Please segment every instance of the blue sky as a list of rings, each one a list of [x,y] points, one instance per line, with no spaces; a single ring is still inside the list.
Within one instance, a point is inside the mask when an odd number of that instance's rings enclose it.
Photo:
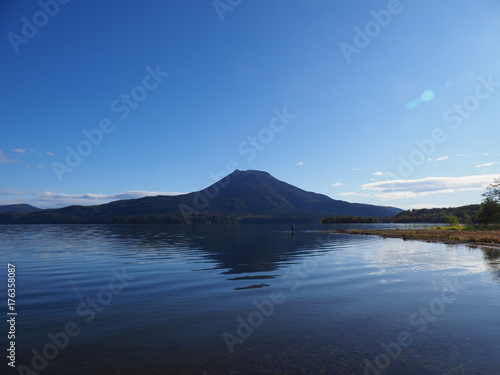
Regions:
[[[249,0],[192,1],[61,1],[20,2],[11,0],[0,5],[1,117],[3,131],[0,140],[0,204],[29,203],[42,208],[81,204],[97,204],[117,199],[200,190],[236,168],[263,170],[298,187],[344,200],[409,208],[449,206],[479,203],[485,186],[500,174],[499,126],[500,122],[500,5],[499,1],[432,0],[348,1]]]

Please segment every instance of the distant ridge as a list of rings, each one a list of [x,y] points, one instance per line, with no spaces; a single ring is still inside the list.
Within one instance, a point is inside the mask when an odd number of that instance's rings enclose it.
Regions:
[[[388,217],[403,211],[397,208],[354,203],[331,199],[324,195],[305,191],[275,178],[266,172],[253,170],[243,171],[237,170],[218,182],[200,191],[176,196],[159,196],[117,201],[95,206],[71,206],[59,209],[42,210],[37,212],[12,216],[0,215],[0,223],[182,223],[186,222],[203,223],[251,222],[297,220],[302,221],[316,221],[327,214]]]
[[[0,208],[0,213],[12,212],[14,213],[27,212],[31,212],[40,211],[41,209],[30,205],[28,204],[13,204],[9,205],[1,205]]]

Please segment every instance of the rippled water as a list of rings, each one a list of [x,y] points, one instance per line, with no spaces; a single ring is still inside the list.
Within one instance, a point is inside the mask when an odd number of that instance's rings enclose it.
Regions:
[[[23,226],[0,226],[0,258],[5,270],[1,274],[2,309],[7,312],[7,262],[16,264],[16,363],[46,374],[429,374],[500,374],[500,252],[463,246],[314,232],[333,226],[298,225],[293,237],[288,225],[207,225],[201,226],[133,225],[27,225]],[[19,373],[4,363],[2,372]],[[4,349],[8,349],[6,333],[1,338]],[[52,344],[59,339],[59,348]]]

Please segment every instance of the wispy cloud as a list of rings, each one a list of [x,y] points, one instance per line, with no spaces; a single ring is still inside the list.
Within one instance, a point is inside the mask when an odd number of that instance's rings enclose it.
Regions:
[[[360,168],[353,168],[352,171],[359,171],[362,169]]]
[[[13,151],[17,153],[26,153],[26,150],[24,149],[14,149]]]
[[[304,164],[301,160],[300,162],[296,163],[297,166],[302,166]]]
[[[333,187],[343,186],[343,183],[339,182],[337,182],[331,185]]]
[[[0,195],[17,195],[15,196],[23,195],[23,192],[9,188],[0,188]]]
[[[379,176],[383,176],[384,175],[383,172],[378,171],[374,173],[374,175]]]
[[[453,177],[431,177],[414,180],[397,180],[368,183],[361,186],[363,190],[370,190],[375,191],[374,196],[384,199],[400,199],[425,197],[434,194],[452,193],[464,191],[482,190],[496,178],[499,176],[495,175],[471,175],[473,176]]]
[[[16,163],[18,161],[10,159],[9,159],[1,149],[0,152],[0,164]]]
[[[449,156],[442,156],[444,157],[440,157],[436,159],[434,160],[436,161],[441,161],[446,160],[450,158]]]
[[[491,162],[487,163],[474,166],[476,167],[474,168],[482,168],[492,166],[498,164],[500,164],[500,162]]]
[[[55,156],[55,154],[51,152],[46,152],[47,155],[51,156]]]

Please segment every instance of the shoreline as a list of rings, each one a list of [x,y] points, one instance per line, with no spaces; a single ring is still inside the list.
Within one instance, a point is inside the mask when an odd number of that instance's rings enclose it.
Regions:
[[[458,230],[434,229],[368,229],[364,230],[360,229],[353,229],[349,230],[338,230],[318,231],[321,232],[357,235],[373,235],[385,238],[399,238],[403,240],[414,240],[434,243],[455,244],[464,244],[473,247],[487,247],[491,249],[500,249],[500,231],[492,231],[482,230],[478,231]]]

